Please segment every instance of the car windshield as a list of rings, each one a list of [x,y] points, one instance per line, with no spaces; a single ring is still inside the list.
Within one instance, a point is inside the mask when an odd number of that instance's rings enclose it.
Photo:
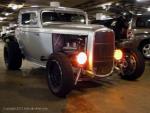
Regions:
[[[64,22],[68,22],[80,24],[85,24],[85,16],[84,15],[75,13],[76,14],[65,12],[43,12],[42,15],[42,20],[43,24],[49,23],[53,22],[51,23]]]
[[[150,28],[150,16],[144,16],[146,15],[138,17],[137,16],[136,27],[139,28]]]

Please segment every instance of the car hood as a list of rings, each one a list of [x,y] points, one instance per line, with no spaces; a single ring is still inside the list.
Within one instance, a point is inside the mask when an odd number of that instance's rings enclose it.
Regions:
[[[49,25],[44,25],[43,28],[56,29],[60,29],[65,31],[66,30],[70,31],[73,30],[81,32],[87,31],[85,32],[100,30],[98,29],[105,30],[109,30],[109,31],[111,30],[107,28],[102,25],[101,25],[87,24],[89,25],[85,24],[84,25],[82,24],[68,24],[70,25],[66,24],[47,24]]]

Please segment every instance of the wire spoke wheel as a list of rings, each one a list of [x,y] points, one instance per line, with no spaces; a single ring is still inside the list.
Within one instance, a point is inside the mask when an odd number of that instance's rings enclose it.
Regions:
[[[142,76],[143,73],[145,69],[145,63],[142,55],[139,51],[135,50],[131,50],[132,49],[128,50],[124,50],[124,54],[125,54],[124,58],[121,64],[120,65],[121,72],[120,74],[123,79],[130,80],[135,80]]]
[[[125,60],[122,67],[122,72],[121,70],[122,74],[123,75],[128,75],[133,74],[136,68],[136,62],[135,58],[132,54],[128,54],[126,55],[124,60]]]

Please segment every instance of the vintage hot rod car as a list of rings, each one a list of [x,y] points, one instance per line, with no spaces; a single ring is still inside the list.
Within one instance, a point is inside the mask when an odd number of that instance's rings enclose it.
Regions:
[[[87,75],[90,77],[105,77],[111,75],[114,69],[118,69],[122,78],[130,80],[134,80],[140,77],[144,70],[144,63],[142,59],[138,55],[134,54],[134,58],[128,60],[134,64],[129,67],[125,60],[126,54],[119,49],[115,49],[115,39],[114,32],[110,29],[103,26],[97,25],[89,25],[87,15],[84,11],[77,9],[73,8],[59,7],[35,7],[33,8],[24,8],[20,10],[18,20],[18,26],[16,29],[14,38],[7,39],[4,49],[4,58],[7,69],[15,70],[20,68],[22,63],[22,58],[24,58],[35,63],[39,65],[47,68],[48,73],[47,75],[48,85],[52,93],[57,96],[63,97],[69,93],[73,87],[78,81],[82,75]],[[131,73],[124,73],[128,71]],[[133,72],[129,69],[132,68]]]

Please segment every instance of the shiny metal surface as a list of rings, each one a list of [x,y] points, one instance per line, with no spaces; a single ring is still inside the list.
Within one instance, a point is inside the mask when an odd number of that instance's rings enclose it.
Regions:
[[[86,13],[83,11],[78,9],[72,8],[50,8],[40,7],[38,8],[25,8],[21,10],[20,11],[18,20],[19,24],[19,25],[15,32],[15,35],[17,39],[21,49],[26,59],[35,63],[44,66],[42,67],[46,67],[46,61],[41,61],[41,57],[44,56],[44,58],[48,59],[49,55],[54,52],[53,51],[53,42],[52,44],[53,33],[58,34],[64,34],[79,35],[87,36],[87,41],[86,46],[87,50],[86,50],[88,58],[88,65],[86,71],[92,71],[94,76],[97,75],[107,76],[111,74],[113,70],[114,67],[113,62],[114,40],[114,36],[113,31],[103,26],[97,25],[91,25],[87,23],[88,19]],[[41,12],[44,11],[53,11],[56,10],[60,10],[64,12],[71,12],[71,14],[78,13],[81,15],[85,16],[86,23],[84,24],[75,24],[67,22],[55,23],[57,22],[51,22],[46,24],[42,24],[41,16]],[[109,70],[107,72],[103,73],[95,73],[93,66],[94,59],[92,59],[96,57],[93,57],[94,48],[95,41],[94,43],[95,37],[95,32],[97,32],[102,33],[100,37],[101,41],[100,43],[108,43],[110,44],[108,45],[101,45],[101,47],[100,48],[112,50],[110,51],[106,52],[111,54],[107,55],[102,54],[101,57],[110,57],[106,60],[111,60],[111,64],[110,66],[109,63],[105,63],[106,67],[109,65]],[[36,15],[33,19],[37,20],[37,22],[33,24],[32,23],[25,25],[27,24],[22,24],[22,14],[26,14],[24,13],[33,13]],[[108,32],[112,33],[111,37],[113,38],[111,39],[110,37]],[[100,64],[98,67],[102,68],[101,67]],[[105,65],[101,64],[103,68],[103,66]],[[109,38],[112,40],[109,41]],[[105,42],[106,40],[107,38],[107,42]]]
[[[110,31],[109,32],[107,31],[104,32],[103,30],[103,32],[99,31],[100,32],[96,32],[95,35],[94,47],[93,58],[93,66],[94,70],[97,75],[104,75],[112,72],[114,65],[114,59],[113,55],[114,55],[115,44],[115,40],[114,33]]]

